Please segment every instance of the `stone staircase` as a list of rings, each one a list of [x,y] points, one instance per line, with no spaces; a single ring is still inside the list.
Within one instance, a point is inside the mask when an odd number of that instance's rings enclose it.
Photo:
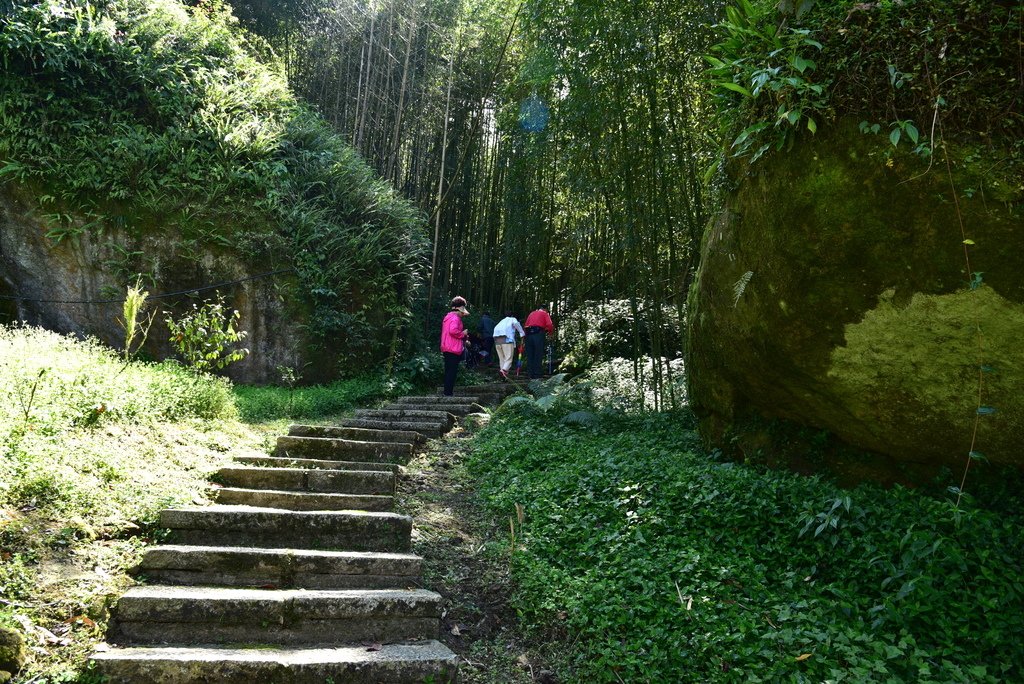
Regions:
[[[147,549],[138,570],[148,583],[127,591],[116,604],[107,640],[114,646],[91,656],[97,671],[113,684],[264,684],[437,684],[458,682],[456,655],[440,642],[441,596],[419,588],[421,559],[410,553],[412,519],[393,512],[398,471],[427,440],[447,433],[459,418],[501,400],[517,389],[513,384],[496,384],[458,388],[457,396],[404,397],[379,409],[364,409],[335,427],[295,425],[279,439],[273,456],[240,458],[217,474],[216,504],[162,510],[159,523],[169,531],[166,543]]]

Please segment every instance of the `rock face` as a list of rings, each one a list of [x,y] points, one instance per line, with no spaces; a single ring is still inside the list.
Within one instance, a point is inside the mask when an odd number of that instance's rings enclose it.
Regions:
[[[226,248],[197,248],[175,235],[162,235],[155,231],[139,238],[116,226],[93,227],[77,236],[55,241],[47,236],[47,224],[37,206],[10,185],[0,187],[0,295],[26,297],[32,300],[0,300],[0,324],[17,319],[60,332],[94,336],[116,348],[123,346],[123,331],[116,321],[121,315],[121,303],[95,304],[68,304],[33,300],[88,301],[122,299],[131,273],[144,272],[151,274],[156,284],[145,284],[152,296],[245,278],[273,268],[268,265],[250,264]],[[241,312],[240,328],[249,334],[243,345],[251,350],[248,358],[229,367],[229,375],[236,380],[253,384],[279,380],[278,366],[301,368],[310,358],[309,345],[301,326],[304,315],[291,296],[288,273],[270,278],[251,280],[222,288],[226,303]],[[199,293],[197,300],[182,296],[153,302],[161,311],[151,329],[145,352],[155,358],[172,357],[163,311],[184,312],[194,302],[216,295],[213,290]]]
[[[732,169],[735,186],[718,221],[705,232],[700,273],[690,293],[689,363],[691,400],[705,437],[714,444],[725,445],[753,422],[778,419],[829,431],[850,445],[910,463],[962,466],[968,456],[981,393],[982,412],[974,448],[994,462],[1024,465],[1018,437],[1024,433],[1024,366],[1021,361],[1024,330],[1024,254],[1021,250],[1024,190],[1020,178],[998,173],[992,157],[951,148],[954,168],[951,178],[939,151],[932,166],[910,155],[888,155],[884,140],[860,134],[855,122],[850,121],[747,169]]]
[[[26,659],[26,648],[22,638],[16,631],[0,627],[0,682],[8,681],[24,666]]]

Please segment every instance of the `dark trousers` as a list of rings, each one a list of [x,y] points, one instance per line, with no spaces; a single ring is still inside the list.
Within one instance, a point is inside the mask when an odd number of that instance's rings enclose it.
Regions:
[[[525,348],[527,359],[528,374],[531,379],[536,379],[542,377],[542,361],[544,354],[546,336],[542,333],[532,333],[526,335],[525,342]]]
[[[457,374],[459,366],[463,355],[454,353],[443,352],[444,362],[444,396],[453,396]]]

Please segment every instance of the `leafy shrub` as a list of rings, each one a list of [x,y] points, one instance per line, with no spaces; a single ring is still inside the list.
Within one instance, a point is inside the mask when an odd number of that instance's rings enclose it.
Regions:
[[[930,140],[937,114],[944,128],[961,139],[1005,141],[1015,146],[1016,161],[1021,161],[1024,115],[1019,105],[1019,87],[1010,85],[1018,79],[1023,62],[1018,44],[1024,9],[1020,3],[985,0],[956,0],[948,2],[925,0],[836,1],[832,2],[757,0],[735,0],[719,28],[722,39],[711,54],[709,78],[718,97],[726,141],[736,154],[758,157],[771,147],[781,148],[803,129],[811,133],[838,115],[865,119],[865,132],[883,132],[895,146],[906,140],[919,154],[929,154],[935,141]]]
[[[235,328],[241,314],[236,310],[229,312],[225,307],[222,296],[213,301],[205,301],[202,305],[194,304],[191,312],[187,313],[176,319],[168,317],[166,321],[170,334],[170,341],[188,365],[200,373],[223,369],[232,363],[242,360],[248,355],[248,349],[240,348],[231,349],[230,346],[243,340],[248,334]]]
[[[512,604],[536,638],[554,643],[572,671],[568,681],[593,682],[692,681],[710,682],[845,681],[983,682],[1014,681],[1024,678],[1024,654],[1016,640],[1024,625],[1024,584],[1021,580],[1024,535],[1018,496],[993,501],[992,508],[954,511],[950,501],[899,488],[884,490],[867,485],[846,492],[824,480],[724,463],[698,453],[692,418],[682,413],[611,417],[585,427],[566,425],[550,412],[495,420],[484,432],[470,462],[481,495],[501,522],[514,515],[516,503],[527,509],[510,563],[517,586]]]

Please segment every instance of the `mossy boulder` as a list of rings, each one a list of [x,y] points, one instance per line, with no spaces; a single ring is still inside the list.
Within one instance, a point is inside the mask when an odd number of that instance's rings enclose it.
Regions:
[[[850,445],[921,465],[962,465],[972,448],[995,462],[1024,466],[1018,435],[1024,433],[1024,365],[1019,363],[1024,322],[1024,255],[1020,241],[1024,184],[990,150],[950,146],[951,172],[938,149],[932,162],[893,150],[883,138],[861,134],[855,121],[843,121],[826,132],[751,166],[737,164],[731,171],[734,187],[720,216],[703,237],[701,270],[690,294],[689,363],[691,401],[706,439],[718,445],[732,444],[746,422],[779,419],[832,432]]]
[[[19,633],[11,629],[0,627],[0,682],[8,681],[25,665],[27,653],[24,641]]]

